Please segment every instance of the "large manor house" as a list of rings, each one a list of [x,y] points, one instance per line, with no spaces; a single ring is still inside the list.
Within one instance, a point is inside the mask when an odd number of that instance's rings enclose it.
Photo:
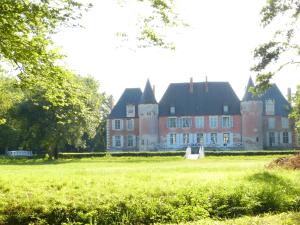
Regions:
[[[203,146],[207,149],[241,149],[258,150],[270,148],[288,148],[295,147],[296,139],[292,128],[293,124],[288,118],[291,108],[289,101],[285,98],[274,83],[265,93],[255,97],[248,89],[255,85],[250,77],[243,99],[239,99],[228,82],[193,82],[192,77],[189,83],[171,83],[168,87],[161,100],[157,102],[153,90],[148,79],[143,93],[140,88],[126,88],[122,95],[112,110],[107,121],[107,149],[113,151],[141,151],[183,149],[189,146]]]

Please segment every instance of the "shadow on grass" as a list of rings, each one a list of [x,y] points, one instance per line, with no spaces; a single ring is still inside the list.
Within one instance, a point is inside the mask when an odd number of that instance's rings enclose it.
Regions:
[[[59,160],[43,159],[39,158],[39,159],[18,158],[14,158],[2,157],[0,159],[0,165],[18,165],[22,166],[27,165],[53,165],[70,163],[78,161],[79,160],[73,159],[57,159]]]
[[[291,186],[291,184],[289,180],[272,173],[265,171],[264,172],[256,173],[248,177],[247,179],[250,181],[258,182],[263,184],[274,185],[273,187],[279,187],[277,186],[286,187],[290,188]]]
[[[21,165],[19,166],[26,165],[55,165],[73,163],[100,163],[111,164],[118,163],[122,164],[131,163],[155,163],[168,162],[177,161],[183,159],[180,157],[99,157],[81,158],[77,158],[63,159],[63,158],[55,160],[49,159],[38,158],[34,159],[24,158],[18,158],[0,157],[0,165]]]

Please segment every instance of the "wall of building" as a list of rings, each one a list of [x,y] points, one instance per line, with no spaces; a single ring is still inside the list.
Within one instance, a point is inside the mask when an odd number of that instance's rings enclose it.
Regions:
[[[172,149],[180,148],[184,148],[188,143],[184,143],[185,135],[188,134],[189,140],[189,145],[197,144],[197,134],[203,134],[203,142],[202,144],[206,147],[212,147],[216,148],[225,147],[231,148],[236,147],[240,147],[241,141],[241,115],[236,115],[230,116],[232,119],[232,126],[229,128],[223,128],[222,123],[222,114],[218,116],[218,124],[216,128],[211,128],[209,124],[209,116],[204,116],[204,124],[203,128],[196,128],[196,116],[190,117],[192,120],[192,126],[189,128],[168,128],[168,118],[172,117],[159,117],[159,137],[161,148]],[[212,145],[211,138],[211,134],[216,132],[217,139],[216,143]],[[224,147],[224,133],[229,134],[229,141]],[[170,139],[172,134],[176,134],[176,144],[171,143]]]
[[[287,117],[275,116],[264,116],[264,148],[292,148],[296,146],[293,131],[291,122],[289,121],[288,127],[283,126],[283,124],[282,120],[284,119],[288,119]]]
[[[154,150],[155,150],[158,144],[158,104],[141,104],[138,106],[139,116],[139,148],[141,151]]]
[[[113,128],[113,126],[114,120],[112,119],[107,120],[107,149],[110,150],[138,150],[139,148],[138,144],[139,130],[139,119],[137,118],[121,118],[123,119],[119,119],[123,125],[122,128],[117,130]],[[121,138],[121,146],[115,146],[113,142],[114,142],[114,137],[116,136],[120,136]],[[127,126],[127,120],[133,120],[133,129],[128,129]],[[133,146],[128,146],[128,136],[133,136],[134,140],[133,141]]]
[[[263,148],[263,105],[262,101],[247,101],[245,102],[241,102],[242,127],[242,143],[245,149],[248,150],[262,150]]]

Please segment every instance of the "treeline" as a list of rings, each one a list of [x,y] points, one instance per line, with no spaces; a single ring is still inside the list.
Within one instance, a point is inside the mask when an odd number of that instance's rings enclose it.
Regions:
[[[37,86],[38,80],[35,84],[24,87],[17,76],[9,76],[2,68],[0,72],[0,153],[5,153],[5,150],[11,150],[22,149],[31,150],[37,153],[46,153],[57,157],[59,151],[103,151],[105,148],[105,124],[106,118],[112,106],[112,97],[99,92],[99,84],[95,79],[90,76],[79,76],[61,68],[57,67],[58,72],[52,80],[48,77]]]

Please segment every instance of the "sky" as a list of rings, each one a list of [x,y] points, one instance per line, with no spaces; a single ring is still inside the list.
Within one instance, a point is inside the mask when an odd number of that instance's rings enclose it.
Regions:
[[[125,88],[139,88],[143,90],[148,78],[155,87],[155,94],[158,101],[159,101],[170,83],[188,82],[192,76],[194,82],[204,82],[207,76],[208,81],[229,81],[240,100],[243,96],[247,82],[250,76],[255,80],[255,73],[249,70],[254,64],[253,51],[257,46],[270,38],[272,33],[260,26],[260,10],[266,0],[225,0],[179,0],[176,9],[181,19],[190,26],[177,28],[169,32],[168,38],[175,44],[176,50],[168,50],[155,47],[149,48],[138,48],[135,41],[122,41],[116,34],[122,31],[133,35],[137,31],[136,20],[140,10],[135,4],[136,0],[125,0],[124,8],[117,4],[118,0],[90,0],[94,6],[84,16],[80,22],[84,28],[62,28],[54,38],[56,45],[60,46],[63,53],[67,56],[64,61],[65,65],[77,73],[84,75],[91,75],[100,82],[100,90],[112,95],[114,99],[118,100]],[[288,86],[292,88],[293,93],[296,89],[296,85],[300,83],[300,76],[297,76],[295,68],[289,68],[280,72],[272,81],[276,83],[282,92],[286,96]]]

